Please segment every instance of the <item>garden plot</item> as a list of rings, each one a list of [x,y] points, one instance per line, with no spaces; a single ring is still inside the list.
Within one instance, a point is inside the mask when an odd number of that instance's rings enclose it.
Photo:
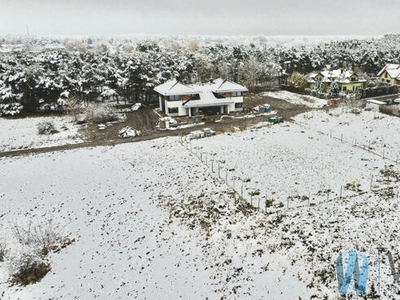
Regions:
[[[307,205],[309,196],[312,203],[323,201],[332,198],[340,197],[341,189],[343,197],[352,195],[358,192],[370,190],[371,186],[376,187],[383,184],[384,180],[381,172],[391,162],[361,149],[320,134],[313,130],[304,129],[293,123],[284,123],[279,125],[269,126],[232,134],[219,135],[211,138],[192,141],[192,147],[194,151],[207,153],[209,161],[214,159],[214,174],[217,174],[218,166],[221,166],[220,176],[224,182],[228,171],[228,185],[235,185],[235,189],[240,194],[243,185],[243,196],[249,201],[253,197],[253,204],[258,205],[258,199],[263,206],[266,198],[273,201],[273,207]]]
[[[263,298],[284,299],[309,298],[313,290],[306,289],[306,281],[312,280],[306,272],[294,270],[289,261],[279,254],[271,254],[260,244],[252,228],[256,225],[267,239],[268,235],[263,224],[264,216],[250,208],[233,202],[224,184],[210,177],[208,168],[196,161],[178,142],[178,138],[166,138],[139,143],[119,145],[114,147],[100,147],[1,159],[0,185],[1,217],[0,227],[1,237],[6,239],[9,251],[13,253],[20,247],[13,236],[11,228],[16,223],[26,228],[29,221],[39,224],[46,218],[51,217],[59,224],[60,235],[74,238],[75,242],[56,253],[50,252],[48,259],[52,269],[40,282],[23,287],[10,285],[7,281],[8,276],[7,259],[0,266],[0,289],[2,299],[94,299],[133,299],[222,299],[259,299]],[[303,274],[301,278],[297,278],[298,272]]]
[[[82,142],[82,138],[78,132],[80,126],[73,123],[72,117],[64,116],[59,116],[55,117],[32,117],[13,119],[0,118],[0,151],[9,151],[13,150],[37,148],[71,144]],[[49,121],[53,123],[57,132],[47,135],[42,135],[38,134],[37,124],[42,121]]]
[[[349,108],[343,107],[325,112],[317,111],[313,111],[302,114],[294,118],[298,122],[299,122],[307,128],[320,131],[337,139],[342,139],[345,143],[355,144],[371,151],[383,157],[389,158],[395,161],[400,158],[400,118],[383,114],[378,112],[362,110],[358,115],[351,113]]]

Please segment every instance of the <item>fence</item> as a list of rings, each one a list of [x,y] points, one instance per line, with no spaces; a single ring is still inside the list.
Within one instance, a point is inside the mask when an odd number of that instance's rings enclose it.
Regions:
[[[259,189],[255,189],[252,193],[244,194],[247,189],[246,182],[237,180],[241,177],[235,176],[233,172],[221,166],[221,162],[214,159],[210,159],[210,155],[197,147],[193,147],[191,140],[183,139],[182,132],[180,135],[180,144],[186,148],[190,153],[199,159],[201,163],[204,163],[206,167],[210,169],[212,176],[214,176],[222,183],[226,184],[227,187],[232,190],[233,197],[235,201],[244,201],[255,209],[268,214],[273,213],[279,213],[280,211],[287,210],[311,207],[316,205],[327,204],[331,203],[333,206],[340,201],[346,201],[361,194],[357,189],[359,185],[355,182],[353,185],[346,183],[337,187],[336,192],[329,186],[326,190],[321,189],[316,193],[308,192],[308,195],[293,194],[293,190],[289,191],[286,200],[286,204],[277,207],[267,206],[271,199],[268,195],[260,196]],[[373,192],[377,193],[386,189],[390,186],[378,189],[373,187],[376,182],[376,178],[372,175],[369,182],[369,192]],[[303,199],[304,204],[297,205],[293,203],[295,199]],[[312,202],[311,199],[319,199],[321,200]],[[397,198],[399,195],[399,189],[397,186]],[[332,197],[332,195],[337,195],[337,197]],[[366,194],[366,191],[361,192]],[[389,178],[386,180],[389,182]]]
[[[371,147],[371,142],[367,145],[357,142],[357,139],[355,138],[352,140],[346,140],[341,132],[340,136],[335,135],[331,129],[329,133],[328,133],[321,130],[315,130],[311,129],[311,128],[309,124],[297,121],[292,122],[298,125],[302,128],[305,129],[312,130],[320,134],[323,135],[327,136],[334,140],[340,141],[342,143],[349,144],[354,147],[357,148],[361,149],[382,158],[382,159],[390,161],[393,163],[398,164],[400,163],[399,158],[399,153],[393,154],[394,153],[390,153],[384,148],[386,147],[380,147],[382,148],[382,152],[377,152],[372,150],[374,149]]]

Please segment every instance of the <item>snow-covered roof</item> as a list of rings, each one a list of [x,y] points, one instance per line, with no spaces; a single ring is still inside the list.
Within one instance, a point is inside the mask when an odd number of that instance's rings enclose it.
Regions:
[[[215,87],[213,87],[212,91],[217,93],[228,92],[239,91],[244,92],[249,90],[245,87],[241,85],[236,83],[229,80],[224,80],[220,78],[218,80],[217,78],[214,82]]]
[[[391,78],[395,78],[399,77],[400,73],[400,64],[387,64],[378,74],[379,77],[384,71],[387,71]]]
[[[165,96],[178,95],[187,95],[196,94],[200,92],[185,84],[182,84],[175,79],[174,80],[170,80],[166,82],[165,83],[155,87],[154,90],[159,93]]]
[[[178,95],[197,94],[208,91],[209,92],[219,93],[230,92],[244,92],[249,90],[247,88],[239,84],[233,82],[229,80],[224,80],[219,78],[206,83],[186,84],[182,84],[176,80],[172,80],[165,82],[165,83],[154,88],[155,91],[165,96],[172,95]]]
[[[307,75],[309,84],[310,83],[314,83],[315,82],[315,78],[320,74],[324,77],[322,81],[325,82],[332,82],[331,78],[335,80],[340,83],[347,83],[354,82],[349,79],[351,76],[355,74],[354,72],[346,70],[338,69],[335,70],[324,71],[316,72],[312,72]],[[359,78],[356,82],[364,82],[367,80]],[[359,77],[357,74],[355,76]]]
[[[199,107],[203,107],[225,105],[234,103],[234,101],[230,98],[216,98],[212,91],[208,91],[204,90],[206,91],[202,91],[199,93],[200,99],[198,100],[191,100],[187,102],[187,103],[183,105],[186,108]]]

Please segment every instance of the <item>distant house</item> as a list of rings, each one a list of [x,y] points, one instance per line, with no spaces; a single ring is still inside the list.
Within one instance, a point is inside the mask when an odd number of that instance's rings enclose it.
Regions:
[[[185,84],[175,80],[168,81],[163,84],[153,88],[159,95],[159,104],[162,112],[169,116],[192,116],[200,114],[229,114],[229,113],[243,110],[243,92],[247,91],[247,88],[243,86],[228,80],[216,79],[207,83],[191,84]]]
[[[331,83],[336,81],[338,84],[341,92],[354,92],[360,89],[363,89],[365,84],[366,80],[354,72],[350,71],[346,71],[341,69],[335,69],[337,70],[314,72],[307,74],[308,88],[313,89],[316,83],[316,81],[320,81],[324,83],[326,89],[328,89]]]
[[[382,83],[383,82],[396,85],[400,85],[400,64],[387,64],[378,74],[379,79]]]

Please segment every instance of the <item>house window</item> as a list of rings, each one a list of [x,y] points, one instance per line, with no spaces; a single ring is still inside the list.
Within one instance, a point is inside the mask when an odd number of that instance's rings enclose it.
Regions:
[[[387,83],[390,83],[390,80],[386,80]]]
[[[385,72],[385,78],[389,77],[388,76],[387,72]]]
[[[242,108],[243,107],[243,103],[241,102],[237,102],[239,103],[235,103],[235,108]]]
[[[242,96],[242,92],[238,91],[239,92],[232,92],[232,97],[238,97]]]
[[[169,96],[168,100],[171,101],[179,101],[180,99],[180,95],[172,95],[174,96]]]
[[[347,91],[347,87],[345,85],[343,88],[343,91]]]
[[[168,108],[168,113],[172,114],[177,113],[178,113],[179,109],[178,111],[178,107],[174,107],[176,108]]]

